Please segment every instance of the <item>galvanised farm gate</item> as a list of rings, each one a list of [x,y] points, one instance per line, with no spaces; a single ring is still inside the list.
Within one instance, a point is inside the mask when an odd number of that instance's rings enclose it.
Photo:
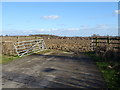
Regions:
[[[37,40],[32,40],[17,42],[15,43],[14,46],[19,57],[20,56],[21,58],[21,56],[33,54],[34,52],[38,52],[46,49],[46,47],[45,43],[43,39],[35,39]]]

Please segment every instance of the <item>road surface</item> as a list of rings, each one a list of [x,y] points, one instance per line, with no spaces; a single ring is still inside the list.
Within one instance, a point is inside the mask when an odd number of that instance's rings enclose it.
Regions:
[[[6,64],[3,65],[2,80],[2,87],[5,88],[102,88],[106,87],[105,82],[100,71],[98,69],[94,62],[88,57],[82,54],[79,55],[79,57],[76,57],[71,54],[63,53],[58,54],[54,54],[50,53],[52,54],[44,54],[46,55],[36,54],[32,55],[23,57]]]

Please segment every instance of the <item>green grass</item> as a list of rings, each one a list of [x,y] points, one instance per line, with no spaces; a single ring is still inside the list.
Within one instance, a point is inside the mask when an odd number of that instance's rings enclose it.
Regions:
[[[111,67],[111,63],[107,62],[96,62],[97,66],[99,66],[99,68],[103,74],[103,76],[105,80],[107,83],[108,88],[118,88],[119,87],[120,89],[119,83],[120,85],[120,79],[118,73],[117,75],[118,71],[116,69],[108,68]]]
[[[0,64],[3,64],[8,63],[19,58],[20,58],[20,57],[16,55],[16,56],[3,55],[0,55]],[[42,54],[52,51],[50,50],[46,50],[42,51],[37,53],[38,54]]]
[[[0,63],[4,64],[17,59],[20,57],[18,56],[12,56],[4,55],[0,55]]]
[[[95,59],[93,60],[97,63],[96,64],[102,73],[105,80],[108,88],[120,88],[120,71],[118,69],[111,67],[114,66],[116,62],[111,61],[107,62],[102,58],[98,56],[95,56],[97,55],[93,52],[87,52],[87,55],[91,57],[93,59]]]

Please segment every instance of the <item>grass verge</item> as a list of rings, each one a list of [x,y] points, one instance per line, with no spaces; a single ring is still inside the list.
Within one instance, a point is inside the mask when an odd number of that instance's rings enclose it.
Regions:
[[[94,58],[94,60],[102,73],[105,80],[108,88],[120,88],[120,74],[119,67],[116,68],[115,66],[119,65],[119,62],[111,61],[105,61],[104,58],[102,58],[98,56],[95,56],[97,55],[93,52],[87,52],[86,54],[92,58],[93,60]]]
[[[0,55],[0,64],[3,64],[8,63],[19,58],[20,58],[20,57],[16,55],[14,56],[4,55]],[[52,50],[43,50],[45,51],[41,51],[36,54],[42,54],[50,52]],[[26,54],[26,56],[27,56],[27,55]]]
[[[17,59],[17,58],[21,58],[18,56],[14,56],[4,55],[0,55],[0,64],[4,64]]]

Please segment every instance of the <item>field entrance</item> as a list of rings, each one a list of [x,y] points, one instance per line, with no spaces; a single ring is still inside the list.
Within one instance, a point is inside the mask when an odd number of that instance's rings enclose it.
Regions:
[[[39,39],[35,40],[30,40],[18,42],[15,42],[14,46],[19,57],[20,56],[21,57],[22,56],[32,54],[35,52],[39,52],[46,49],[46,47],[45,43],[43,39]]]
[[[61,51],[51,50],[50,51],[43,54],[40,54],[38,53],[24,57],[20,58],[9,63],[3,65],[2,72],[2,88],[25,88],[86,88],[84,89],[91,88],[105,88],[106,86],[105,82],[100,72],[94,62],[88,57],[81,53],[80,55],[76,56],[75,57],[74,53],[65,52]]]

